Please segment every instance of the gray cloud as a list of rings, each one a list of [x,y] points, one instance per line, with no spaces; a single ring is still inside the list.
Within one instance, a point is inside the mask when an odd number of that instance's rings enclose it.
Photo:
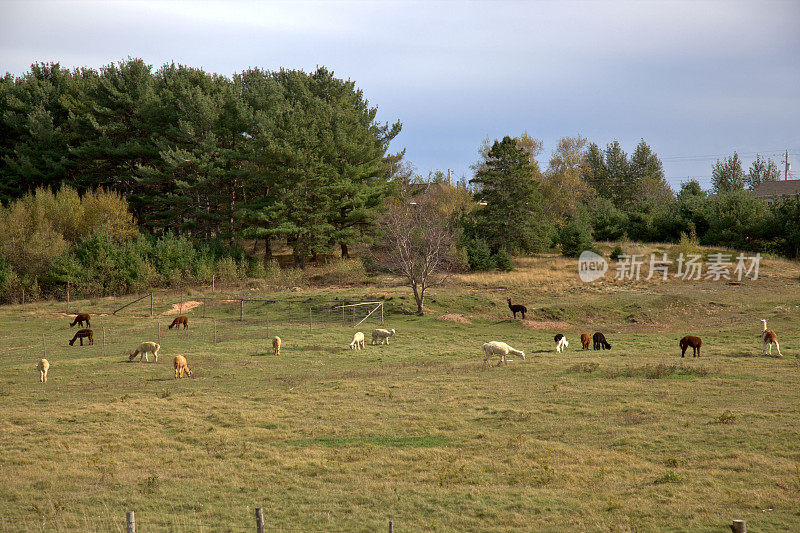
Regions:
[[[558,137],[579,132],[603,145],[616,137],[630,151],[642,136],[664,157],[727,154],[736,149],[743,153],[791,148],[800,152],[800,96],[800,3],[788,2],[451,2],[11,2],[0,4],[0,69],[21,75],[35,61],[58,61],[65,65],[98,67],[133,55],[159,66],[172,60],[228,75],[249,67],[310,69],[324,64],[343,77],[354,79],[380,111],[381,120],[403,120],[404,130],[392,149],[408,148],[408,157],[423,173],[432,168],[453,168],[458,174],[467,173],[481,139],[526,131],[552,147]],[[691,162],[665,161],[665,169],[675,185],[685,176],[709,176],[712,159]],[[800,175],[800,158],[794,154],[795,169]]]

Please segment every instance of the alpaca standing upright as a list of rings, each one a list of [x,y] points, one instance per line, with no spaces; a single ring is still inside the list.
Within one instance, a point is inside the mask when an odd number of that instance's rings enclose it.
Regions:
[[[773,330],[767,328],[766,319],[761,320],[763,326],[762,339],[764,344],[763,349],[762,355],[771,355],[772,344],[775,344],[778,352],[778,356],[781,357],[783,356],[780,350],[778,341],[777,336]]]
[[[41,359],[37,365],[37,368],[40,372],[40,380],[43,384],[47,382],[47,376],[49,368],[49,363],[47,359]]]
[[[276,357],[280,355],[280,350],[282,342],[281,338],[277,336],[275,336],[272,341],[273,349],[273,353]]]
[[[511,300],[509,297],[507,300],[509,309],[511,310],[515,319],[518,312],[522,314],[522,318],[524,321],[527,310],[526,306],[519,304],[512,304]]]

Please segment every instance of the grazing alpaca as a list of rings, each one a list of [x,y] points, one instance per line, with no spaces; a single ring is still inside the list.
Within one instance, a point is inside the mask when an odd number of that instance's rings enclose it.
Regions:
[[[520,312],[524,321],[526,315],[527,309],[524,305],[516,304],[512,304],[510,298],[507,298],[508,306],[512,312],[515,319],[517,312]]]
[[[40,382],[47,382],[47,376],[49,368],[49,363],[46,359],[42,359],[37,363],[37,368],[40,372]]]
[[[590,343],[591,339],[589,335],[586,333],[582,333],[581,336],[582,349],[586,350],[590,349]]]
[[[682,351],[681,357],[684,357],[688,347],[693,347],[693,357],[700,357],[700,349],[702,345],[702,341],[699,337],[693,336],[685,336],[679,341],[679,345]]]
[[[564,335],[559,333],[554,338],[556,346],[556,351],[560,353],[567,347],[569,343]]]
[[[188,317],[186,316],[180,316],[176,317],[168,328],[168,329],[172,329],[172,328],[177,326],[179,330],[180,325],[184,325],[184,329],[188,328]]]
[[[276,356],[280,356],[280,350],[282,342],[281,338],[277,336],[275,336],[272,341],[273,350],[273,354]]]
[[[377,341],[380,340],[380,344],[389,344],[388,338],[396,334],[395,329],[390,330],[382,329],[375,329],[372,333],[372,343],[373,345],[377,344]]]
[[[525,352],[514,349],[504,342],[494,341],[484,343],[483,348],[485,355],[483,365],[485,367],[492,355],[500,355],[501,361],[497,364],[507,364],[506,356],[509,354],[520,356],[525,361]]]
[[[604,350],[610,350],[611,346],[606,340],[605,336],[600,332],[596,332],[593,336],[593,350],[600,350],[601,348]]]
[[[158,352],[160,349],[160,345],[156,343],[147,341],[141,343],[137,349],[129,357],[129,361],[132,361],[136,356],[140,354],[140,361],[141,363],[143,358],[145,361],[149,362],[148,353],[153,353],[156,364],[158,361]]]
[[[771,350],[772,344],[775,344],[779,356],[783,357],[780,349],[778,341],[777,336],[773,330],[767,329],[766,320],[762,319],[761,321],[763,326],[762,338],[764,343],[764,346],[762,355],[771,355]]]
[[[350,349],[364,349],[365,342],[365,338],[363,332],[356,332],[354,335],[353,340],[350,344]]]
[[[69,345],[73,346],[76,339],[80,339],[80,345],[83,346],[83,339],[88,337],[88,344],[93,346],[93,331],[90,329],[82,329],[77,331],[73,338],[69,341]]]
[[[85,313],[80,313],[76,315],[74,320],[70,325],[71,328],[77,324],[82,327],[84,327],[84,322],[86,327],[90,327],[90,315]]]
[[[183,373],[186,372],[187,376],[191,377],[192,373],[187,364],[185,357],[181,355],[177,355],[174,359],[175,378],[177,379],[183,377]]]

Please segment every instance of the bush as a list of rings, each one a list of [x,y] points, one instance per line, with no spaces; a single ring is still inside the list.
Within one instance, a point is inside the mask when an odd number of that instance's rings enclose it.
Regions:
[[[492,256],[493,262],[498,270],[505,271],[509,271],[513,270],[513,261],[511,255],[504,250],[500,250],[499,252]]]
[[[366,278],[366,270],[360,259],[337,259],[311,270],[311,278],[315,283],[327,285],[340,285],[357,284],[365,282]]]
[[[466,252],[469,269],[475,271],[485,271],[495,269],[495,262],[492,257],[489,247],[485,241],[481,239],[469,239],[462,245],[462,249]]]
[[[561,253],[566,256],[571,257],[576,257],[586,250],[593,250],[594,246],[594,241],[591,226],[585,218],[577,216],[569,221],[559,232],[559,237],[558,241],[561,246]]]
[[[625,253],[621,246],[619,244],[615,246],[610,255],[610,259],[616,261]]]

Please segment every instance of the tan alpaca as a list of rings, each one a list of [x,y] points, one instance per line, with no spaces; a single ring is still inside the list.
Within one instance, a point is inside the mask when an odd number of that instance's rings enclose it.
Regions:
[[[389,344],[389,338],[397,333],[396,332],[395,329],[388,330],[384,329],[375,329],[372,333],[372,340],[371,344]]]
[[[764,344],[763,347],[763,351],[762,355],[771,355],[771,349],[773,343],[776,347],[778,352],[778,356],[782,357],[778,341],[777,336],[773,330],[767,329],[766,320],[762,319],[761,321],[763,326],[762,339]]]
[[[47,376],[49,368],[49,363],[46,359],[42,359],[37,363],[37,368],[40,372],[40,381],[43,383],[47,382]]]
[[[484,343],[483,348],[485,355],[483,365],[485,367],[492,355],[500,355],[501,361],[497,364],[507,364],[506,356],[509,354],[521,356],[523,360],[525,360],[525,356],[524,352],[514,349],[504,342],[494,341]]]
[[[282,342],[281,338],[277,336],[275,336],[272,341],[273,350],[273,354],[276,356],[280,356],[280,350]]]
[[[140,354],[140,361],[141,363],[143,358],[145,361],[149,362],[148,353],[152,353],[154,356],[156,364],[158,361],[158,352],[160,349],[160,345],[156,343],[147,341],[141,343],[137,349],[129,357],[129,361],[132,361],[136,356]]]
[[[354,335],[353,340],[350,344],[350,349],[354,349],[358,350],[360,349],[364,349],[365,343],[365,337],[363,332],[356,332]]]
[[[183,373],[186,372],[187,376],[191,377],[192,373],[187,364],[185,357],[181,355],[177,355],[174,359],[175,377],[177,379],[183,377]]]

